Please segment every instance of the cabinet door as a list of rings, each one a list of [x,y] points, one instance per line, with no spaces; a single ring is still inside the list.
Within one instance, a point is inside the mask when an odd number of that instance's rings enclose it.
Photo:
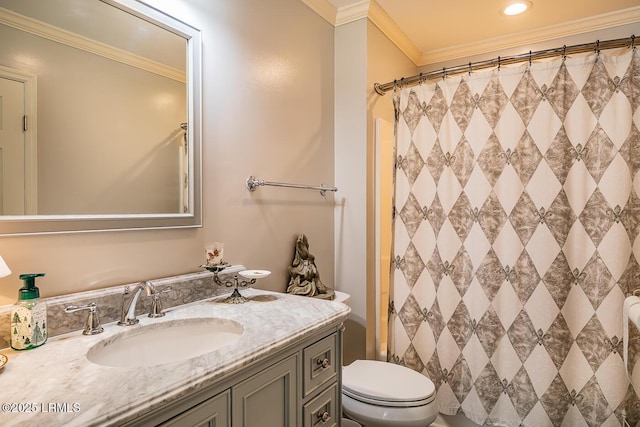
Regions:
[[[226,391],[201,403],[160,425],[163,427],[182,427],[186,426],[201,427],[231,427],[230,414],[229,408],[230,404],[230,392]]]
[[[232,388],[232,418],[234,427],[295,427],[296,423],[298,407],[297,379],[298,355],[294,355],[249,378]]]

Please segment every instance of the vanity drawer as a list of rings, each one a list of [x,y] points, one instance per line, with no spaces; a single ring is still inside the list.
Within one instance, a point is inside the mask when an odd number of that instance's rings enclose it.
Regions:
[[[333,334],[307,347],[303,351],[303,368],[304,372],[303,379],[304,398],[312,393],[328,381],[334,379],[336,375],[338,367],[336,365],[339,359],[336,354],[337,344],[337,334]]]
[[[338,413],[338,388],[337,384],[334,384],[303,407],[303,415],[304,419],[303,424],[304,427],[333,427],[339,425],[338,418],[342,415]]]

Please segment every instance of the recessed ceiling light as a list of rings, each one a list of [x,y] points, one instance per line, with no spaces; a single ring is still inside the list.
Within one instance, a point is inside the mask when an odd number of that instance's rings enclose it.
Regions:
[[[533,4],[529,1],[515,1],[517,2],[512,2],[507,5],[503,10],[503,14],[511,16],[520,14],[531,8]]]

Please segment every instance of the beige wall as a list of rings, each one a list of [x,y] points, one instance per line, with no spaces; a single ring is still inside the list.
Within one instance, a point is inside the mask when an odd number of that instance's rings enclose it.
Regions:
[[[225,242],[225,257],[230,262],[273,271],[270,277],[257,284],[259,288],[284,291],[287,283],[286,270],[292,259],[294,243],[298,233],[306,233],[323,281],[334,286],[333,195],[322,198],[317,192],[264,187],[251,194],[245,189],[245,180],[251,173],[264,180],[333,184],[334,170],[333,135],[333,40],[334,28],[298,0],[272,0],[265,2],[246,0],[147,0],[153,5],[203,30],[203,228],[186,230],[132,231],[0,238],[0,253],[15,274],[0,280],[0,304],[12,303],[16,299],[20,273],[44,271],[47,275],[40,281],[41,293],[45,297],[201,270],[206,242]]]
[[[340,197],[345,197],[337,207],[335,216],[336,226],[336,281],[338,289],[350,293],[352,313],[345,334],[345,364],[356,358],[375,357],[375,314],[376,310],[375,279],[376,256],[375,251],[375,118],[380,117],[393,122],[393,108],[390,96],[381,97],[373,92],[373,83],[394,78],[399,75],[416,72],[416,68],[402,52],[394,45],[366,18],[336,27],[336,153],[335,157],[336,183],[341,190]]]
[[[367,356],[371,358],[377,357],[380,349],[376,349],[376,315],[381,296],[376,290],[376,260],[377,256],[375,244],[376,228],[375,216],[376,206],[390,207],[391,203],[382,201],[376,199],[376,167],[392,167],[392,163],[378,164],[381,160],[376,154],[376,118],[380,118],[390,123],[394,123],[394,112],[391,93],[381,97],[374,90],[374,83],[382,83],[402,76],[415,74],[417,70],[416,66],[372,23],[368,21],[367,32],[368,36],[367,43],[368,60],[367,73],[367,120],[366,124],[367,140],[367,237],[367,340]]]
[[[340,190],[339,197],[335,212],[335,272],[337,288],[351,295],[350,306],[352,311],[346,325],[344,340],[344,363],[347,364],[356,359],[365,357],[367,259],[366,255],[367,235],[366,224],[367,176],[366,115],[366,70],[367,64],[366,37],[367,19],[363,19],[337,27],[335,31],[335,51],[336,59],[335,82],[336,93],[335,120],[335,181]]]

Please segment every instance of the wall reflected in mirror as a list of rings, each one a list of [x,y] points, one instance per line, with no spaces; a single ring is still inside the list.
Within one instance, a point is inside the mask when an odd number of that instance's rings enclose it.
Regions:
[[[4,215],[82,215],[177,214],[189,212],[189,147],[187,135],[188,109],[187,76],[187,39],[99,0],[0,0],[0,152],[0,212]]]

